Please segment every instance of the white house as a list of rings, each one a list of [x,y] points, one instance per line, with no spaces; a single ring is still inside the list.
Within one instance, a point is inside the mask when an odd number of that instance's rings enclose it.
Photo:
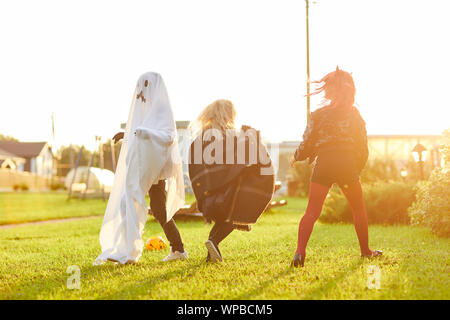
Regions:
[[[2,149],[0,149],[0,169],[7,169],[15,171],[16,170],[23,167],[26,161],[25,159],[17,156]]]
[[[0,166],[22,172],[28,172],[45,177],[51,177],[53,170],[53,156],[52,151],[47,142],[28,142],[6,141],[0,141],[0,160],[4,164]]]

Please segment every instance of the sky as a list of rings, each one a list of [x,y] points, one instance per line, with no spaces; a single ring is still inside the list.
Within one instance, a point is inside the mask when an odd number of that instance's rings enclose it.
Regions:
[[[232,100],[238,112],[237,123],[250,125],[260,130],[264,136],[273,142],[300,139],[306,124],[306,33],[305,0],[241,1],[192,0],[188,1],[85,1],[31,1],[17,0],[0,2],[0,133],[13,136],[23,141],[51,141],[51,113],[55,120],[55,146],[81,144],[93,148],[95,135],[111,138],[126,120],[137,79],[143,72],[156,71],[165,79],[176,120],[192,120],[212,101],[223,98]],[[419,1],[409,0],[318,0],[310,3],[310,57],[311,79],[315,81],[338,66],[353,74],[357,91],[356,103],[366,122],[368,134],[439,134],[450,125],[448,91],[450,68],[450,47],[448,43],[450,0]],[[312,111],[318,107],[321,97],[314,97],[311,102]]]

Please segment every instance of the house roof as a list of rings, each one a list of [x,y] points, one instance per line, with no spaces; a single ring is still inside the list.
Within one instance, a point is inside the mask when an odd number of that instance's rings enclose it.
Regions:
[[[11,158],[17,157],[17,156],[7,151],[0,148],[0,159]]]
[[[0,165],[7,159],[12,159],[16,161],[25,161],[25,159],[9,152],[5,150],[1,149],[0,150]]]
[[[13,157],[17,157],[30,158],[38,156],[42,151],[42,150],[47,144],[47,142],[28,142],[6,141],[0,141],[0,150],[9,153]]]

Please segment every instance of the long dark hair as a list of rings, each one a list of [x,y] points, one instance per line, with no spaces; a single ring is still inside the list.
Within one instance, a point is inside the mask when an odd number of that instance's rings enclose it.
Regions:
[[[352,107],[354,103],[355,91],[355,87],[353,79],[350,73],[339,69],[339,67],[336,67],[336,70],[327,74],[323,78],[318,81],[314,81],[312,82],[319,85],[317,89],[313,92],[309,94],[310,96],[318,94],[322,92],[326,93],[322,105],[330,105],[338,107]]]

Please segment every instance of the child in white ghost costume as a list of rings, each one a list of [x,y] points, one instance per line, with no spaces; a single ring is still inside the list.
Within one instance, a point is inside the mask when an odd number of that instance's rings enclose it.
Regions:
[[[145,197],[148,191],[150,196],[150,204],[156,218],[162,226],[171,245],[171,253],[163,261],[188,258],[188,254],[184,249],[178,230],[172,218],[175,213],[184,203],[184,184],[181,158],[179,154],[176,127],[167,91],[162,77],[158,73],[149,72],[144,74],[139,78],[134,95],[124,135],[113,186],[107,206],[100,234],[100,241],[102,252],[95,261],[96,265],[109,261],[118,262],[122,264],[138,262],[143,250],[144,242],[142,238],[145,224],[148,213]]]

